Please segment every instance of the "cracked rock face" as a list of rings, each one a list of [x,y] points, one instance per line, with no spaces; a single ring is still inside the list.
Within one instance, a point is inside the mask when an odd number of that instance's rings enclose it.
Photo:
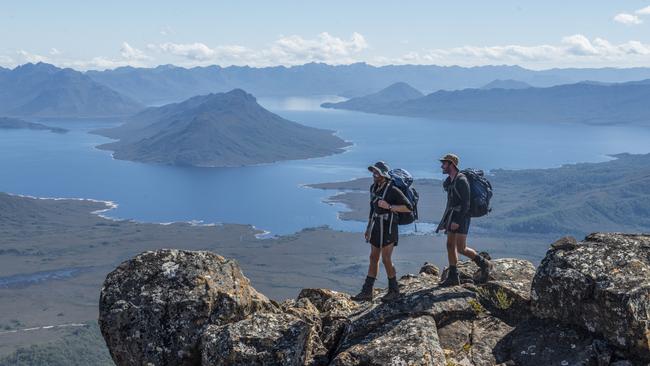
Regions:
[[[101,290],[99,324],[113,359],[117,365],[151,364],[158,365],[196,365],[200,363],[199,340],[204,328],[209,324],[219,325],[237,321],[257,311],[275,309],[270,301],[251,287],[248,279],[244,277],[237,263],[210,252],[201,251],[159,250],[141,254],[123,263],[108,275]]]
[[[533,312],[537,317],[554,319],[561,322],[576,325],[593,333],[601,333],[610,343],[634,355],[650,361],[650,236],[596,233],[588,236],[584,241],[571,245],[552,247],[540,265],[533,281],[531,294]]]
[[[259,313],[254,316],[237,322],[220,326],[209,326],[203,335],[201,345],[202,365],[239,365],[243,366],[256,364],[269,365],[282,365],[293,366],[304,365],[312,352],[310,340],[315,336],[315,331],[311,325],[298,317],[289,314]]]
[[[334,358],[330,365],[342,366],[363,365],[373,366],[394,365],[444,365],[446,361],[438,339],[435,320],[430,316],[425,315],[413,318],[399,318],[383,324],[364,336],[356,339]]]

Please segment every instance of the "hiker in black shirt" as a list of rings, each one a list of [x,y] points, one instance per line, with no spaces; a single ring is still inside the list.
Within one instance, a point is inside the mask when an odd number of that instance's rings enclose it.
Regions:
[[[373,297],[373,286],[378,273],[380,257],[381,258],[387,273],[389,288],[388,292],[381,300],[390,301],[399,297],[399,289],[396,277],[396,272],[391,258],[394,247],[398,245],[398,212],[410,212],[413,208],[410,202],[405,196],[400,189],[392,185],[388,172],[390,167],[381,161],[367,168],[373,175],[373,183],[370,188],[370,208],[369,221],[364,235],[367,242],[371,244],[370,260],[367,277],[360,293],[351,298],[357,301],[371,301]]]
[[[477,279],[479,283],[487,281],[492,265],[488,259],[483,257],[471,248],[467,247],[467,237],[471,220],[470,211],[470,198],[471,192],[468,180],[464,174],[460,173],[458,168],[459,158],[453,154],[448,154],[440,159],[442,172],[448,176],[444,182],[443,187],[447,193],[447,204],[445,212],[438,228],[444,230],[447,235],[447,249],[449,265],[449,271],[446,279],[439,284],[442,286],[451,286],[460,284],[459,274],[456,267],[458,260],[458,253],[465,255],[474,261],[480,267],[480,272]]]

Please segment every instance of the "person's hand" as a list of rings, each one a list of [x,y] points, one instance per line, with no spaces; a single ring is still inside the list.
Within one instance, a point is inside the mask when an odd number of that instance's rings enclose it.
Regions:
[[[457,230],[459,228],[459,224],[458,224],[454,222],[452,222],[450,226],[450,230],[453,231]]]
[[[381,208],[385,209],[389,209],[390,205],[389,203],[384,200],[379,200],[378,202],[378,206]]]
[[[365,231],[364,236],[366,241],[369,241],[370,235],[371,234],[367,231]]]

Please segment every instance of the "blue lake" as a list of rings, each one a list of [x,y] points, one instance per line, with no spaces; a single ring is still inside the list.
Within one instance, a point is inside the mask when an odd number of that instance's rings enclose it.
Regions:
[[[343,138],[354,143],[345,153],[321,158],[239,168],[196,168],[150,165],[112,159],[110,152],[97,150],[95,146],[111,140],[88,133],[91,129],[117,124],[109,121],[45,121],[50,125],[67,128],[72,131],[63,135],[40,131],[21,130],[17,131],[0,130],[0,191],[44,197],[78,197],[115,201],[119,206],[106,214],[112,217],[148,222],[195,221],[250,224],[278,235],[295,232],[303,228],[327,225],[336,229],[360,231],[364,224],[337,220],[337,213],[342,207],[326,205],[322,202],[331,192],[305,188],[302,184],[346,180],[368,175],[366,167],[377,160],[385,160],[395,167],[404,167],[417,177],[439,177],[438,156],[450,151],[459,153],[464,167],[521,169],[556,167],[566,163],[603,161],[610,158],[606,155],[623,152],[650,153],[650,128],[630,126],[595,126],[572,124],[480,123],[437,121],[320,109],[319,103],[333,98],[286,98],[282,99],[260,99],[261,104],[283,117],[306,125],[334,130]]]

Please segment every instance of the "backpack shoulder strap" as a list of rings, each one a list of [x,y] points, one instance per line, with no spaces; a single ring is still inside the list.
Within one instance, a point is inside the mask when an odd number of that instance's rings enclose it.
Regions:
[[[467,179],[465,175],[461,172],[459,172],[451,183],[453,191],[460,200],[460,195],[456,186],[457,180],[462,177],[466,179]]]
[[[389,181],[386,186],[382,195],[382,200],[385,200],[385,198],[387,194],[387,192],[391,189],[392,185],[392,181]]]

